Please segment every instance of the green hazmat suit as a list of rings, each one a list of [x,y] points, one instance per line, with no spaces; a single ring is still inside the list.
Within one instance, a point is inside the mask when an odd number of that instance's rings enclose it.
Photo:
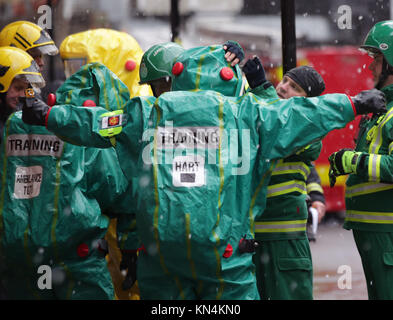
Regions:
[[[129,213],[131,208],[122,206],[121,194],[130,192],[131,187],[118,165],[116,152],[112,149],[88,148],[74,145],[64,142],[43,127],[26,125],[21,119],[22,113],[18,111],[7,120],[3,142],[1,146],[0,161],[2,168],[0,175],[0,241],[1,259],[0,276],[9,299],[113,299],[114,294],[112,281],[107,267],[105,247],[102,241],[107,231],[110,218],[104,212],[117,213]],[[130,98],[126,87],[108,69],[86,67],[80,72],[67,80],[58,91],[57,101],[81,104],[86,99],[92,99],[104,106],[119,106]],[[119,230],[126,233],[135,218],[131,213],[124,216]],[[106,87],[105,83],[110,79],[123,95],[119,94],[115,96],[109,94],[113,87]],[[122,243],[125,247],[138,245],[131,236]]]
[[[220,45],[186,50],[175,60],[184,67],[173,79],[173,91],[162,94],[159,98],[147,97],[133,98],[118,111],[109,113],[103,108],[86,108],[55,105],[47,117],[47,128],[65,139],[87,146],[106,147],[114,146],[124,173],[129,180],[136,179],[138,184],[135,191],[138,233],[145,248],[138,257],[138,279],[142,299],[257,299],[252,253],[239,253],[238,244],[242,236],[253,237],[254,221],[265,209],[267,186],[276,159],[283,158],[327,134],[331,129],[343,127],[355,117],[350,99],[346,95],[338,94],[306,99],[298,97],[284,101],[277,99],[273,88],[258,88],[240,97],[241,75],[239,67],[231,68],[224,58],[224,51]]]
[[[350,174],[346,183],[346,191],[345,196],[346,212],[343,228],[353,231],[355,241],[361,257],[367,283],[369,299],[393,299],[392,283],[393,279],[393,211],[390,202],[393,186],[393,159],[392,155],[393,147],[393,84],[380,89],[386,96],[388,112],[378,117],[363,118],[361,122],[355,150],[366,155],[363,167],[358,166],[355,174]]]

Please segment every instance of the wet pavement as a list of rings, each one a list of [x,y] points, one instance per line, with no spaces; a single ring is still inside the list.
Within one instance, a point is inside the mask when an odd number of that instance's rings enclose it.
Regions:
[[[310,242],[313,262],[314,276],[314,300],[368,300],[366,283],[362,268],[361,261],[353,237],[352,232],[342,228],[342,220],[334,218],[326,221],[319,225],[316,240],[315,242]]]

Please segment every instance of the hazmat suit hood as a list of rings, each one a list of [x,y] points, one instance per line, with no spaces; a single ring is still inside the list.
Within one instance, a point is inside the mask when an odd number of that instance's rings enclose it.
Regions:
[[[126,104],[129,99],[130,95],[128,88],[114,73],[101,63],[95,62],[84,66],[65,81],[59,88],[56,93],[56,104],[62,104],[80,106],[100,106],[108,110],[112,111],[120,109]],[[112,93],[116,91],[116,95]]]
[[[222,45],[202,46],[186,50],[177,57],[172,69],[173,76],[172,91],[183,91],[212,90],[217,91],[226,96],[236,96],[240,95],[242,86],[242,74],[238,65],[231,67],[229,63],[225,60],[225,52]]]
[[[70,75],[78,70],[82,65],[94,62],[99,62],[105,65],[123,81],[129,89],[130,97],[152,95],[150,87],[146,85],[139,85],[139,72],[140,62],[143,55],[143,52],[138,43],[132,36],[126,33],[110,29],[100,28],[78,33],[67,36],[60,45],[60,55],[64,62],[66,71],[69,70]]]

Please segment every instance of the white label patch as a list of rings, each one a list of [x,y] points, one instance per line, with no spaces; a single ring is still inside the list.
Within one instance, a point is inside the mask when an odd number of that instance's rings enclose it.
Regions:
[[[219,127],[172,127],[157,127],[157,148],[160,149],[188,148],[211,149],[218,149],[219,145]]]
[[[122,114],[114,114],[116,115],[107,116],[103,117],[101,121],[101,129],[115,128],[116,127],[122,126],[122,125],[124,121],[124,115]]]
[[[64,142],[57,137],[53,135],[25,134],[15,134],[7,136],[7,156],[53,156],[57,158],[61,156],[63,149]]]
[[[17,167],[15,174],[14,197],[17,199],[27,199],[36,197],[40,194],[40,190],[42,179],[42,173],[43,171],[41,166],[33,166],[29,167]]]
[[[205,159],[198,155],[191,155],[189,156],[178,156],[174,158],[172,168],[173,185],[176,187],[199,187],[205,185],[205,167],[204,169]]]

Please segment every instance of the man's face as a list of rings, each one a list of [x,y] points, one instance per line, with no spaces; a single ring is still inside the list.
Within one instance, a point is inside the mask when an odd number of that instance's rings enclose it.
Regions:
[[[306,97],[307,95],[305,91],[294,81],[289,77],[285,75],[284,76],[282,80],[276,87],[276,91],[278,95],[281,99],[288,99],[295,96],[302,96]]]
[[[19,103],[19,97],[25,97],[25,91],[28,87],[28,83],[26,80],[22,79],[14,79],[11,84],[7,92],[6,97],[6,103],[9,108],[14,109],[16,110]]]
[[[378,84],[381,73],[382,72],[383,56],[381,53],[378,53],[373,56],[373,60],[371,64],[370,64],[368,68],[372,73],[374,84],[375,87]]]
[[[28,52],[32,57],[35,61],[39,67],[40,72],[42,73],[43,71],[44,65],[44,61],[43,56],[40,50],[36,48],[31,48],[33,49],[28,50]]]

